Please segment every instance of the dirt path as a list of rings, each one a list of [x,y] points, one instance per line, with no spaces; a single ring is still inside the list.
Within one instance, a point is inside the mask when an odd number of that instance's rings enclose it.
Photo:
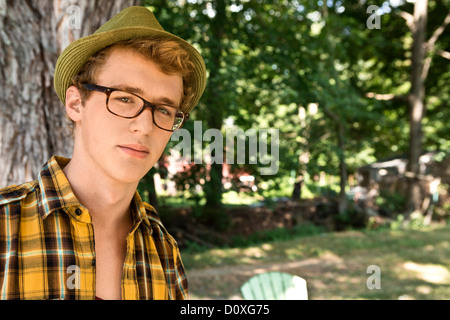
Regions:
[[[329,255],[318,258],[311,258],[299,261],[284,262],[280,263],[261,264],[238,266],[228,266],[204,269],[187,270],[190,290],[190,299],[221,299],[232,300],[243,299],[239,289],[248,279],[257,274],[273,271],[285,272],[297,275],[303,277],[308,283],[309,291],[315,292],[315,297],[320,299],[320,288],[325,287],[325,279],[340,270],[344,270],[349,267],[349,262],[345,263],[338,257],[333,255]]]
[[[302,238],[298,240],[279,242],[266,247],[264,245],[243,249],[206,252],[189,257],[192,265],[210,264],[216,267],[200,269],[186,269],[191,299],[243,299],[239,289],[250,277],[264,272],[277,271],[298,275],[306,280],[309,300],[376,299],[426,299],[450,299],[450,271],[449,267],[450,245],[448,238],[449,226],[437,226],[422,230],[381,230],[377,232],[365,234],[361,232],[352,231]],[[380,286],[376,288],[369,286],[375,279]],[[370,266],[377,266],[380,270],[375,274]]]

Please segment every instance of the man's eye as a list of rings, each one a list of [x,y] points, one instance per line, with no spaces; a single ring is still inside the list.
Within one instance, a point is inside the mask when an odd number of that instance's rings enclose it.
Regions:
[[[133,99],[130,97],[119,97],[115,99],[119,101],[119,102],[126,103],[133,103]]]
[[[156,111],[157,111],[162,114],[165,115],[171,115],[171,113],[168,107],[162,106],[156,106]]]

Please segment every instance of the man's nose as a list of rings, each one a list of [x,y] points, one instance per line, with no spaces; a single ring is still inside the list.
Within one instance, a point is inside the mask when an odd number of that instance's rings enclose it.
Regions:
[[[154,128],[153,116],[151,108],[145,108],[141,114],[135,118],[131,119],[133,120],[130,125],[130,130],[134,132],[138,131],[144,134],[148,134],[152,132]]]

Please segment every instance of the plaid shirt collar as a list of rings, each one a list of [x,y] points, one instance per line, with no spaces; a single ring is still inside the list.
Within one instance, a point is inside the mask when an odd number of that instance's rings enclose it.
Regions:
[[[75,209],[82,206],[76,197],[67,178],[62,170],[70,161],[70,159],[57,156],[53,156],[41,170],[38,177],[39,187],[41,191],[38,201],[38,211],[40,216],[43,220],[56,210],[63,209],[74,218],[78,220],[82,219],[75,214]],[[163,226],[154,208],[150,205],[143,202],[138,192],[136,191],[131,204],[131,210],[133,217],[133,232],[142,222],[149,230],[151,235],[152,230],[151,223],[157,223],[161,228]],[[91,222],[90,219],[83,222]]]

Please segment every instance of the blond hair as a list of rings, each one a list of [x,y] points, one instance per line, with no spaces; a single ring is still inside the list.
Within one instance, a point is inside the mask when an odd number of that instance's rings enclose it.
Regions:
[[[120,48],[132,50],[142,55],[158,65],[163,73],[170,74],[181,73],[183,81],[183,89],[180,106],[180,110],[186,110],[190,103],[194,95],[192,88],[187,85],[192,82],[188,81],[195,67],[188,54],[177,42],[161,38],[143,38],[141,39],[133,39],[121,41],[114,44],[103,49],[92,56],[88,60],[77,75],[72,78],[72,82],[81,92],[83,105],[89,97],[92,91],[84,89],[81,84],[86,83],[96,84],[96,76],[99,70],[114,49]]]

